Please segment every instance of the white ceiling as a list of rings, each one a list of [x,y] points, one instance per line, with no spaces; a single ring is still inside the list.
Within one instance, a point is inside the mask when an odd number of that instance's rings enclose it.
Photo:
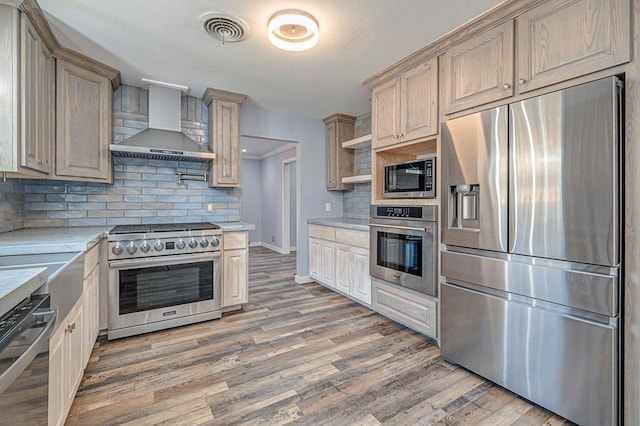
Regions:
[[[369,91],[360,83],[364,80],[498,4],[504,0],[207,0],[178,1],[174,0],[38,0],[56,35],[63,45],[119,69],[126,84],[142,86],[141,77],[190,86],[193,96],[201,96],[207,87],[243,93],[249,96],[246,102],[255,107],[316,118],[323,118],[337,112],[358,115],[370,111]],[[266,30],[269,17],[280,10],[290,8],[301,9],[315,16],[320,26],[320,41],[314,48],[305,52],[286,52],[273,47],[267,40]],[[201,30],[199,17],[209,11],[223,12],[240,17],[250,25],[252,34],[248,40],[223,45]]]

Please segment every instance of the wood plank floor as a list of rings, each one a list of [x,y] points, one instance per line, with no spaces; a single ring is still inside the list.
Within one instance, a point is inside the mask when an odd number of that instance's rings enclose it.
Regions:
[[[419,424],[552,425],[569,424],[562,419],[467,371],[443,361],[435,342],[315,283],[299,285],[294,282],[295,255],[284,256],[263,248],[252,248],[250,252],[250,301],[240,312],[224,315],[222,319],[114,341],[100,340],[95,347],[67,421],[67,425],[238,424],[278,424],[295,423],[311,425],[400,425]]]

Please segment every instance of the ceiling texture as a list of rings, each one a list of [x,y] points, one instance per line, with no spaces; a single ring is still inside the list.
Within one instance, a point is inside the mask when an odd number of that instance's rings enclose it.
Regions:
[[[358,116],[370,111],[370,92],[362,85],[363,81],[502,2],[503,0],[193,0],[186,1],[165,0],[38,0],[55,34],[63,45],[120,70],[125,84],[143,86],[141,77],[189,86],[191,95],[201,97],[206,87],[248,94],[246,102],[254,107],[320,119],[337,112]],[[278,11],[292,8],[299,9],[314,15],[319,25],[319,42],[313,49],[303,52],[289,52],[278,49],[269,43],[266,32],[269,18]],[[220,12],[236,16],[247,22],[251,30],[251,36],[242,42],[223,44],[209,36],[202,28],[200,17],[207,12]]]

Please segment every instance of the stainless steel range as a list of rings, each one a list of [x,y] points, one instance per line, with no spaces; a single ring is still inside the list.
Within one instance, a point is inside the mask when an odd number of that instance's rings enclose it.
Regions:
[[[220,316],[222,230],[216,224],[204,223],[132,225],[117,226],[110,231],[108,238],[109,277],[108,288],[109,301],[108,338],[113,339],[219,318]]]

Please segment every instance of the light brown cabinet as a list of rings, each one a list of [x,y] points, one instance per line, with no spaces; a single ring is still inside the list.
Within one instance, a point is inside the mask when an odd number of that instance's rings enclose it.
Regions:
[[[209,183],[210,187],[239,187],[241,178],[240,127],[240,105],[247,96],[210,88],[207,88],[203,96],[204,101],[208,107],[209,131],[209,147],[217,155],[212,163]]]
[[[452,47],[443,57],[443,72],[445,76],[445,85],[446,113],[451,113],[508,97],[513,95],[514,26],[512,20],[501,25],[462,42]]]
[[[83,66],[84,58],[77,55],[72,55],[67,50],[64,60],[58,55],[57,68],[57,108],[56,175],[80,181],[91,181],[112,182],[112,157],[109,151],[109,145],[112,141],[113,127],[112,118],[113,100],[113,91],[110,79],[94,71],[87,66]],[[68,61],[72,56],[78,60]]]
[[[398,143],[421,139],[438,133],[438,81],[437,58],[435,57],[405,72],[395,79],[376,87],[372,92],[372,148],[380,148]]]
[[[353,150],[347,149],[342,147],[342,142],[353,139],[354,133],[354,126],[356,117],[340,114],[335,114],[323,120],[326,127],[326,186],[327,190],[349,190],[353,188],[352,184],[343,183],[342,178],[353,175],[353,165],[354,157]]]
[[[630,15],[628,0],[552,0],[526,12],[516,19],[517,31],[517,68],[516,83],[521,93],[627,62],[630,58]]]
[[[245,231],[226,232],[223,237],[223,274],[222,297],[222,307],[238,306],[244,303],[248,302],[248,233]]]
[[[3,59],[0,69],[0,83],[3,93],[0,99],[0,118],[2,122],[0,130],[0,171],[15,172],[21,175],[46,177],[53,170],[53,152],[55,139],[54,96],[55,62],[47,45],[36,28],[25,14],[11,7],[0,5],[0,53]]]
[[[509,21],[453,46],[444,54],[442,70],[446,80],[444,88],[446,101],[445,114],[453,113],[561,82],[628,62],[630,58],[630,17],[628,0],[550,0],[517,16],[514,21]]]

